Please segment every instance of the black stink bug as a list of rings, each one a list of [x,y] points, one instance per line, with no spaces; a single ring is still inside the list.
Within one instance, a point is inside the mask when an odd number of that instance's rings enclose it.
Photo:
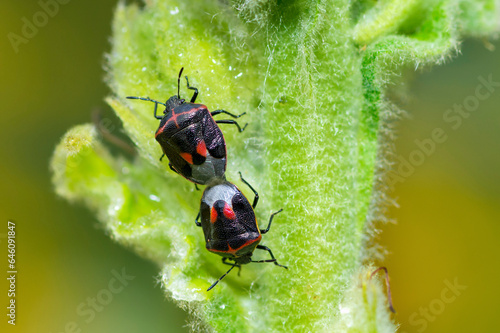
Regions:
[[[271,215],[266,229],[259,229],[254,210],[260,197],[250,184],[243,179],[240,172],[241,180],[254,192],[255,196],[252,206],[236,185],[221,179],[217,179],[206,187],[201,200],[200,211],[195,221],[196,225],[203,228],[207,250],[222,256],[222,263],[232,267],[206,290],[209,291],[235,267],[241,269],[241,265],[253,262],[257,263],[272,262],[276,265],[287,269],[287,267],[279,264],[269,248],[259,244],[263,235],[269,231],[274,216],[282,211],[281,209]],[[256,249],[268,251],[272,259],[262,260],[252,260],[252,253]],[[227,262],[229,260],[235,263]],[[199,221],[201,215],[201,223]]]
[[[198,95],[198,89],[190,86],[186,75],[187,88],[195,91],[189,103],[180,98],[180,79],[183,71],[181,67],[178,78],[178,94],[171,97],[164,103],[149,98],[128,96],[127,99],[137,99],[155,102],[154,117],[161,120],[159,127],[155,134],[156,139],[165,153],[160,157],[160,161],[166,155],[169,160],[169,167],[176,173],[197,184],[205,184],[214,178],[225,178],[226,160],[226,147],[223,135],[217,123],[234,124],[241,133],[246,128],[246,124],[242,129],[235,120],[214,120],[213,116],[223,113],[233,117],[238,118],[246,113],[236,116],[224,110],[217,110],[210,112],[204,104],[194,104]],[[157,115],[158,104],[165,106],[163,117]]]

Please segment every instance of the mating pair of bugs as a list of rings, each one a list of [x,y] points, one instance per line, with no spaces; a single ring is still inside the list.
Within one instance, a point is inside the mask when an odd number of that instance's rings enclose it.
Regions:
[[[237,119],[246,113],[237,116],[224,110],[217,110],[210,112],[205,105],[195,103],[198,93],[198,89],[190,86],[186,75],[187,88],[195,91],[189,103],[180,98],[180,79],[184,68],[181,68],[178,78],[178,93],[163,103],[149,98],[128,96],[127,99],[138,99],[155,103],[154,112],[155,118],[160,119],[160,124],[155,136],[163,151],[160,161],[166,155],[169,160],[169,167],[175,172],[196,184],[209,185],[205,188],[201,201],[200,210],[195,222],[198,227],[202,227],[205,238],[207,250],[223,257],[221,262],[232,267],[209,287],[208,292],[235,267],[241,268],[241,264],[271,262],[283,268],[288,268],[279,264],[269,248],[259,244],[263,235],[269,231],[274,216],[283,210],[271,214],[268,225],[266,229],[259,229],[254,211],[259,199],[257,191],[240,175],[241,180],[254,192],[254,199],[252,205],[237,187],[225,179],[227,156],[225,141],[222,133],[217,124],[234,124],[241,133],[246,128],[246,124],[242,129],[235,120],[214,120],[213,116],[223,113]],[[255,249],[266,250],[272,259],[260,260],[252,260],[252,255]],[[163,116],[157,114],[159,104],[164,106]]]

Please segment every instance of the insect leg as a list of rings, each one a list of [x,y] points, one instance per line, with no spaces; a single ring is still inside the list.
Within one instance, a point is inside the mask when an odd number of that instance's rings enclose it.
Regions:
[[[283,209],[279,209],[281,210],[275,212],[271,214],[268,225],[266,229],[260,229],[261,234],[264,234],[268,232],[270,228],[272,221],[275,215],[283,211]]]
[[[218,282],[224,278],[233,268],[239,266],[236,264],[237,263],[233,264],[231,268],[224,274],[215,282],[206,290],[209,291],[216,286]]]
[[[194,87],[191,87],[189,84],[188,78],[189,77],[185,76],[187,83],[187,88],[191,90],[194,90],[195,91],[193,95],[193,97],[192,97],[190,102],[193,103],[194,103],[198,95],[198,89]]]
[[[195,220],[195,222],[196,226],[201,227],[202,225],[199,221],[199,220],[201,213],[199,212]]]
[[[257,204],[259,199],[259,195],[255,189],[244,179],[243,178],[241,172],[239,172],[240,178],[254,193],[255,196],[252,206],[254,210]]]
[[[169,163],[169,166],[172,171],[178,174],[180,173],[173,167],[171,163]]]
[[[275,265],[282,267],[286,269],[288,269],[288,267],[280,264],[278,263],[276,258],[274,256],[272,252],[268,247],[261,245],[257,245],[258,250],[259,249],[268,251],[272,259],[265,261],[267,260],[257,261],[251,261],[254,262],[274,262]]]
[[[243,113],[239,115],[235,115],[224,110],[216,110],[212,112],[211,113],[212,117],[213,116],[223,113],[228,115],[234,118],[238,118],[246,114],[246,112]]]
[[[217,120],[216,123],[221,124],[233,124],[237,126],[239,132],[240,132],[244,131],[248,124],[248,123],[245,124],[243,128],[241,128],[239,124],[236,121],[232,120]]]

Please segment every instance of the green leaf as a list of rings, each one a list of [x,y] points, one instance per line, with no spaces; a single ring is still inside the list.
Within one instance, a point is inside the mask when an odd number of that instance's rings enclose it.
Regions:
[[[161,281],[168,295],[193,315],[192,329],[227,332],[281,331],[394,332],[396,327],[390,318],[384,292],[379,283],[369,279],[372,250],[367,248],[367,241],[374,232],[374,220],[382,218],[390,142],[387,123],[397,112],[386,97],[386,86],[402,68],[441,63],[457,51],[459,38],[469,35],[487,36],[498,30],[498,3],[491,1],[369,1],[298,1],[241,0],[229,2],[216,0],[200,1],[149,0],[142,9],[135,4],[118,6],[113,25],[112,49],[108,56],[107,80],[114,94],[106,100],[121,119],[126,132],[137,146],[139,157],[132,162],[112,155],[104,148],[93,125],[83,125],[70,130],[56,149],[52,162],[55,186],[58,194],[72,201],[82,201],[95,211],[114,239],[133,248],[162,267]],[[202,191],[169,170],[167,161],[160,162],[161,149],[153,137],[159,122],[153,117],[153,104],[124,98],[128,96],[146,96],[163,101],[177,92],[177,73],[181,67],[200,91],[199,101],[213,109],[248,114],[238,120],[250,124],[242,134],[231,126],[223,127],[228,151],[228,179],[250,195],[237,176],[239,170],[262,196],[255,214],[262,225],[272,211],[285,208],[274,220],[272,230],[264,236],[262,244],[269,246],[281,263],[290,267],[287,271],[273,265],[248,265],[243,267],[241,276],[231,273],[209,293],[205,290],[227,270],[218,257],[205,250],[202,231],[194,225]],[[188,98],[190,92],[182,79],[181,96]]]

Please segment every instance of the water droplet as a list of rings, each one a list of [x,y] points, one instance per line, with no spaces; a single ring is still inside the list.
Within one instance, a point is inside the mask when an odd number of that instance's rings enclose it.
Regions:
[[[341,314],[345,314],[350,313],[350,308],[346,307],[343,307],[341,304],[340,308],[340,312]]]
[[[158,202],[160,202],[160,198],[157,196],[152,194],[148,197],[152,200]]]

